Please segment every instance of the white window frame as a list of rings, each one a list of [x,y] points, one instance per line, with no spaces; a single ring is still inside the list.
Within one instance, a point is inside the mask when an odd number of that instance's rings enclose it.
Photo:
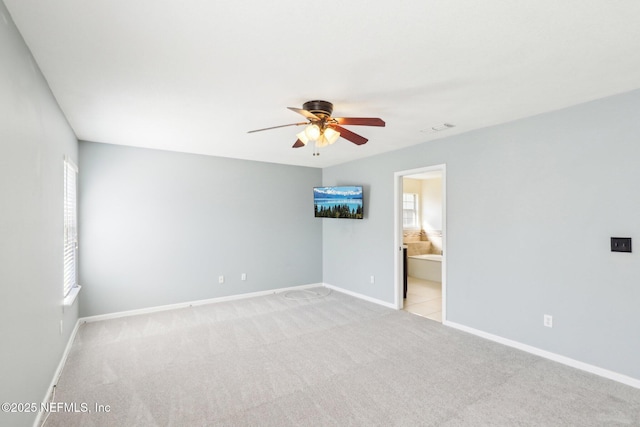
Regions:
[[[63,200],[64,215],[63,278],[63,290],[64,306],[72,305],[80,289],[77,278],[78,276],[78,232],[77,209],[77,184],[78,168],[74,162],[69,158],[65,156],[64,161],[64,184],[63,191],[64,195]]]
[[[420,229],[419,204],[419,195],[416,193],[403,193],[403,229]]]

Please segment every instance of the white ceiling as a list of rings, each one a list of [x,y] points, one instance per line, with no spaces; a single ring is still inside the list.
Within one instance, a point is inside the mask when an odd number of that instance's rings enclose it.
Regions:
[[[83,140],[316,167],[324,167],[640,88],[640,3],[636,0],[547,0],[525,1],[489,0],[474,2],[467,0],[362,0],[313,2],[296,0],[248,1],[226,0],[4,0],[78,138]],[[370,140],[360,147],[341,139],[314,158],[311,147],[291,149],[300,128],[292,127],[250,134],[248,130],[297,122],[302,118],[285,107],[299,107],[312,98],[334,102],[334,116],[371,116],[385,119],[386,128],[349,127]],[[446,121],[457,127],[438,133],[422,132]]]

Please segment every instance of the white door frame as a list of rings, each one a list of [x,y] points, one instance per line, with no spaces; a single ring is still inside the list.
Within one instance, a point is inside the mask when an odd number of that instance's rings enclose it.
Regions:
[[[446,320],[446,243],[447,238],[446,227],[446,164],[439,164],[415,169],[400,171],[394,173],[394,247],[395,289],[395,297],[394,301],[396,309],[402,309],[404,305],[403,292],[403,223],[402,216],[403,206],[402,201],[403,177],[428,172],[439,171],[442,175],[442,249],[443,253],[442,262],[442,318],[443,324]]]

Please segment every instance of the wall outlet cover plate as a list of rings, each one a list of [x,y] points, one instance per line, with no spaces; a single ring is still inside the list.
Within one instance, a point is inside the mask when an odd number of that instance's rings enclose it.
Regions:
[[[631,238],[611,237],[611,252],[632,252],[632,242]]]

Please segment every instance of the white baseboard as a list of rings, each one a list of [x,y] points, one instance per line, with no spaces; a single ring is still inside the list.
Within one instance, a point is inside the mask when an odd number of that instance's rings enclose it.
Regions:
[[[444,321],[443,325],[451,327],[510,347],[512,347],[559,363],[587,372],[621,383],[640,389],[640,380],[579,361],[557,354],[531,346],[492,334],[450,321]]]
[[[305,289],[315,287],[323,286],[322,282],[321,283],[311,284],[268,290],[249,293],[232,295],[229,296],[172,304],[145,308],[125,311],[84,317],[77,320],[81,323],[86,323],[132,316],[189,307],[216,303],[235,300],[243,299],[295,290]]]
[[[65,364],[71,348],[80,325],[80,321],[78,320],[75,325],[71,333],[66,345],[60,361],[56,369],[52,380],[47,390],[43,400],[42,399],[42,404],[45,404],[50,401],[53,391],[61,374]],[[38,410],[36,418],[33,424],[34,427],[39,427],[42,423],[42,416],[47,414],[44,412]]]
[[[324,283],[323,285],[327,288],[361,299],[370,302],[390,308],[398,310],[395,304],[384,301],[377,299],[358,293],[341,288],[330,284]]]

